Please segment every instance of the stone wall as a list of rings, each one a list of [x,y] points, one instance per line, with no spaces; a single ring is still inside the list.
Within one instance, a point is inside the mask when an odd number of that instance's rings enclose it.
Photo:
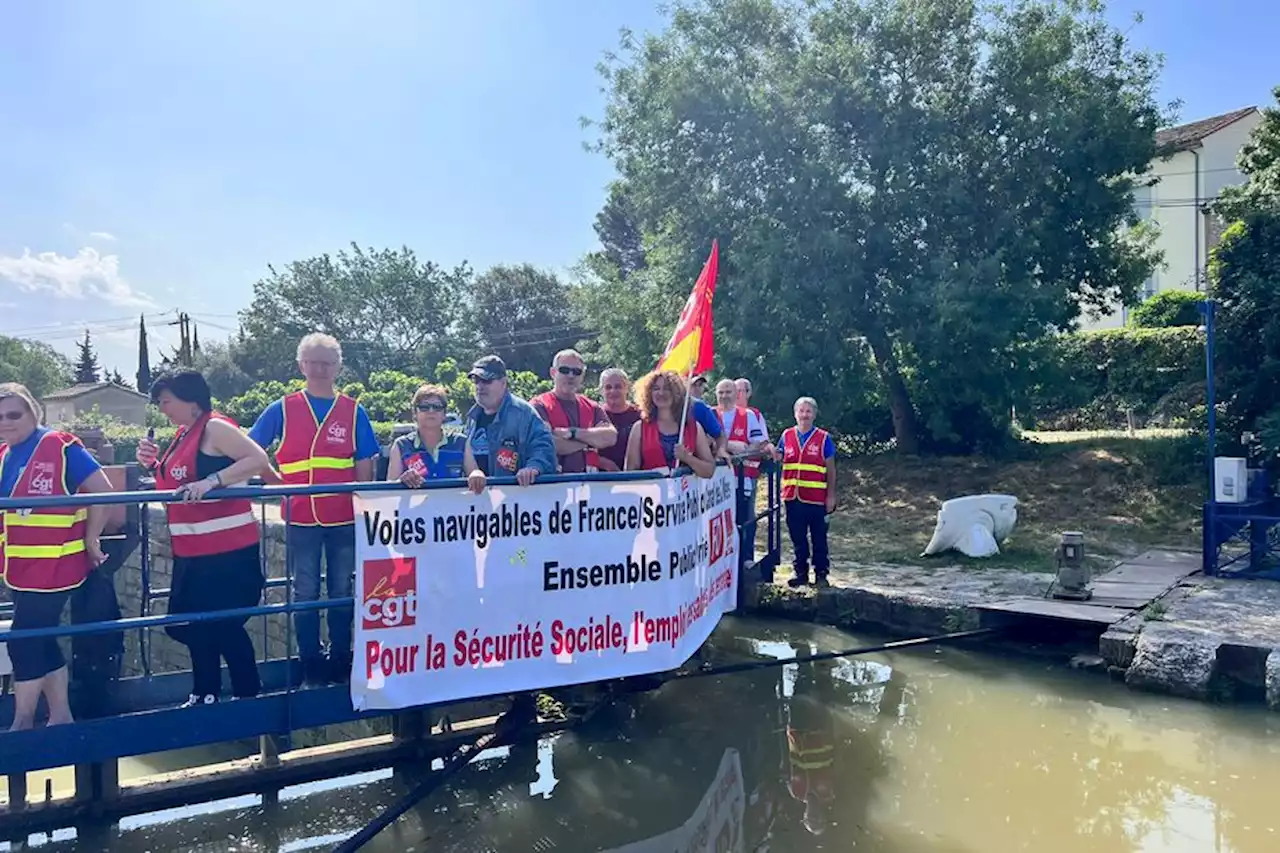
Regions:
[[[127,634],[122,672],[124,677],[144,674],[141,643],[149,643],[151,673],[156,674],[185,670],[191,667],[186,647],[176,642],[161,628],[144,632],[132,631]],[[168,529],[163,508],[157,504],[147,507],[150,532],[150,588],[152,594],[171,587],[173,562]],[[252,618],[246,625],[260,661],[297,654],[286,615]],[[142,614],[143,590],[141,564],[142,550],[139,546],[116,573],[114,581],[121,608],[125,616],[137,616]],[[269,514],[263,529],[264,572],[268,579],[286,578],[284,524]],[[265,589],[263,603],[285,603],[288,598],[287,586]],[[149,610],[152,615],[168,613],[167,598],[152,597]],[[262,518],[261,509],[255,509],[255,514]]]

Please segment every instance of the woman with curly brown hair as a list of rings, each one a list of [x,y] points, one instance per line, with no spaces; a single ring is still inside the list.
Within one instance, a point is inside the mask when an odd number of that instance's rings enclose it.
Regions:
[[[681,416],[688,403],[684,380],[674,371],[657,371],[648,374],[637,381],[635,387],[635,399],[641,411],[641,422],[630,433],[627,446],[626,470],[658,470],[686,466],[701,478],[714,476],[715,464],[709,439],[691,412],[685,419],[684,436],[679,436]]]

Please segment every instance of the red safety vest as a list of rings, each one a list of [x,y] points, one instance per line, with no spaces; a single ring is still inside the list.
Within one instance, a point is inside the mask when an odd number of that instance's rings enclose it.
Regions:
[[[0,534],[0,572],[9,588],[19,591],[52,592],[73,589],[81,585],[91,570],[84,543],[87,514],[86,507],[41,507],[37,509],[4,510],[3,515],[3,530]],[[49,431],[40,438],[25,468],[20,475],[9,497],[58,497],[71,495],[66,485],[66,447],[81,443],[75,435],[58,431]],[[0,475],[8,459],[9,446],[0,444]]]
[[[551,391],[538,395],[532,402],[540,405],[547,413],[549,423],[552,428],[569,429],[573,426],[569,420],[563,402]],[[582,395],[577,395],[576,400],[578,407],[578,429],[586,429],[592,426],[594,418],[594,405],[590,399]],[[599,467],[599,452],[593,448],[589,448],[584,451],[586,459],[585,463],[588,471],[597,471]]]
[[[828,733],[819,731],[803,732],[788,726],[787,733],[790,771],[789,790],[794,798],[803,801],[808,797],[810,787],[829,795],[832,790],[832,769],[834,762],[834,742]]]
[[[662,445],[660,434],[656,420],[642,420],[640,424],[641,432],[641,470],[655,470],[674,466],[668,464]],[[696,449],[697,423],[691,418],[686,422],[682,444],[690,450]]]
[[[318,423],[304,391],[283,397],[284,424],[282,437],[275,456],[284,483],[290,485],[327,485],[353,482],[357,403],[352,397],[339,393],[322,423]],[[351,494],[336,495],[291,496],[288,505],[290,523],[303,526],[334,526],[354,523],[354,515]]]
[[[799,443],[799,433],[797,427],[790,427],[783,434],[782,501],[798,500],[804,503],[825,505],[828,485],[826,481],[826,461],[823,451],[828,434],[823,430],[815,427],[803,447]]]
[[[732,423],[727,440],[741,442],[745,444],[750,444],[748,428],[748,413],[756,411],[752,409],[745,409],[741,407],[736,407],[733,413]],[[757,478],[760,471],[761,460],[752,459],[743,462],[743,468],[744,476],[748,478]]]
[[[194,557],[228,552],[251,546],[258,541],[258,529],[249,499],[225,499],[191,503],[171,502],[166,505],[173,555],[183,557]],[[238,427],[233,420],[215,411],[195,421],[190,429],[180,428],[156,466],[156,485],[159,490],[173,490],[197,480],[197,456],[205,428],[210,419],[216,419]]]

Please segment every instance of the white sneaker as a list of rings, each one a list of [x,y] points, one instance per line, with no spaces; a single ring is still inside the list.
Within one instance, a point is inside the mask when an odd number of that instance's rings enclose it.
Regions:
[[[195,707],[201,705],[208,705],[215,704],[218,700],[217,696],[213,694],[206,694],[202,696],[194,694],[191,694],[186,702],[179,707],[186,708]]]

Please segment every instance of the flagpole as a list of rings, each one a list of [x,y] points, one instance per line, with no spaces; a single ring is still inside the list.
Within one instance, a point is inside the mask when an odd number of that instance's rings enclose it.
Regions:
[[[689,412],[693,406],[693,401],[690,396],[691,392],[691,381],[696,364],[691,362],[688,375],[685,377],[686,387],[685,403],[682,413],[679,428],[677,435],[677,445],[683,444],[684,430],[685,429]],[[692,453],[696,453],[696,438],[695,440],[695,447],[688,448]]]

